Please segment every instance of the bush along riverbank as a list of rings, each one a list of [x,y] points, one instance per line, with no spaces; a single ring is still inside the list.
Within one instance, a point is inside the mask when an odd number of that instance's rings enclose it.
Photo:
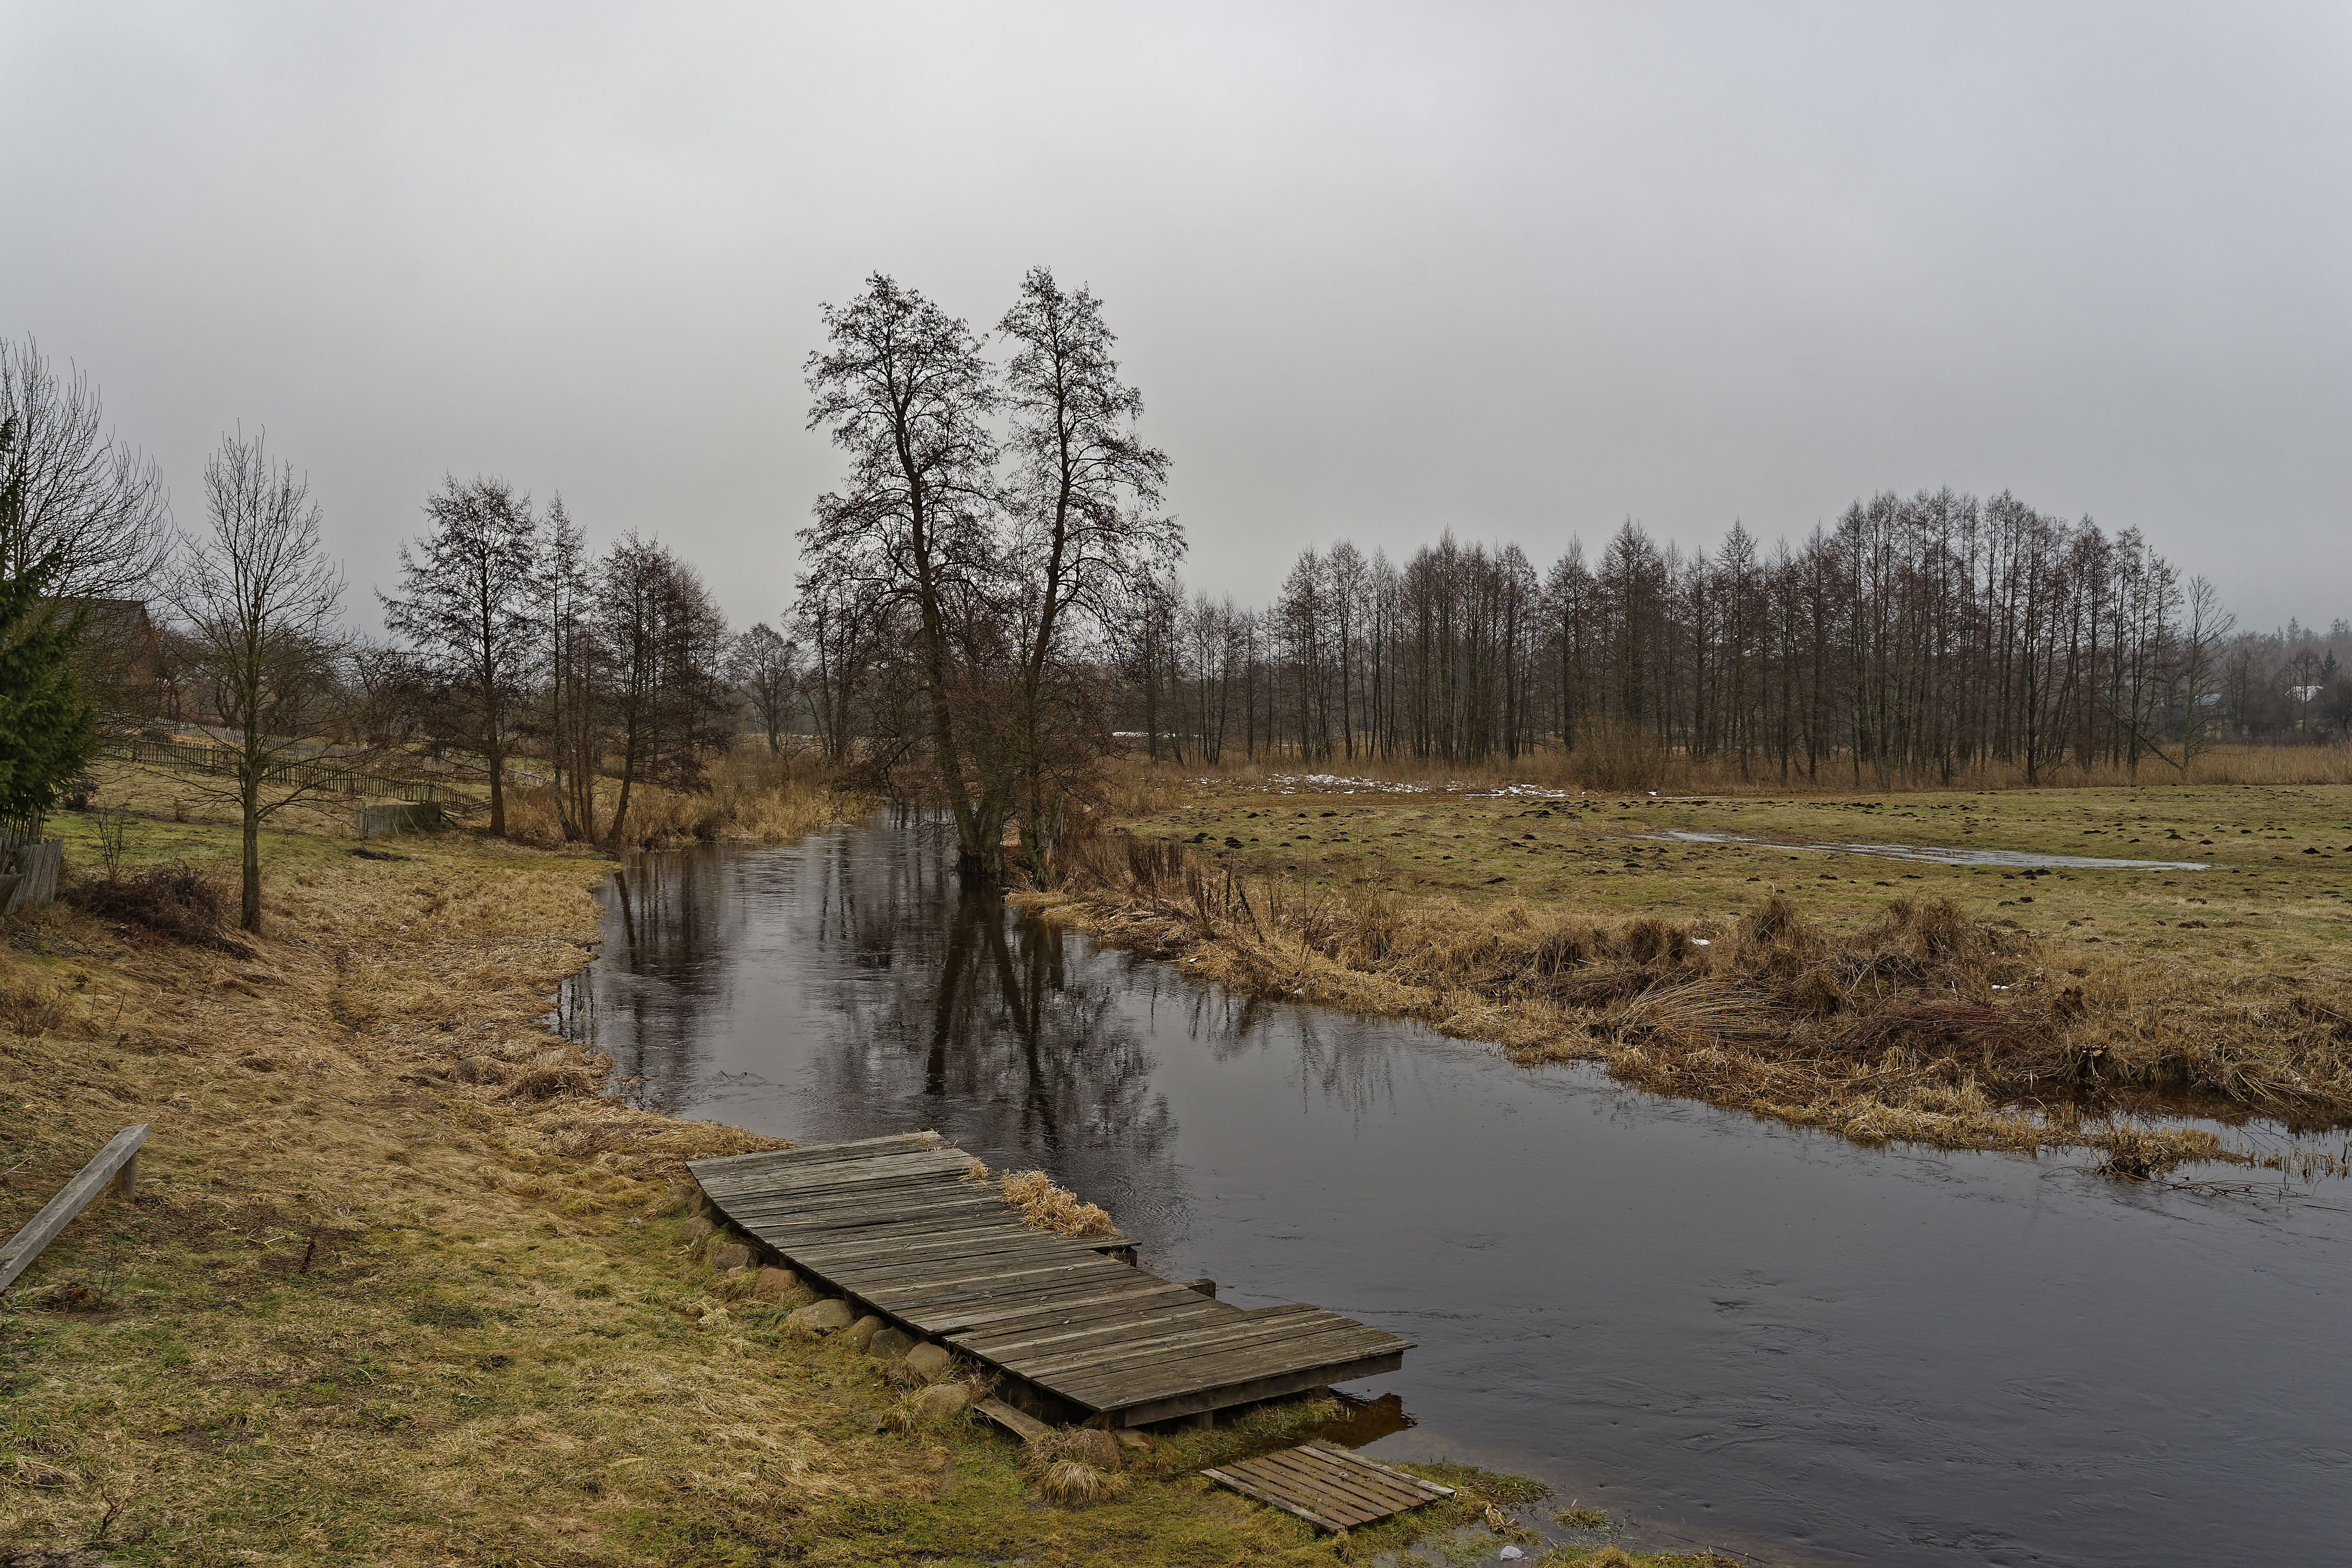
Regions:
[[[1062,885],[1016,896],[1036,914],[1244,991],[1422,1020],[1449,1034],[1496,1041],[1518,1062],[1595,1060],[1623,1081],[1874,1143],[1901,1140],[1961,1149],[2095,1148],[2111,1175],[2146,1177],[2192,1161],[2287,1164],[2301,1174],[2342,1174],[2341,1158],[2324,1151],[2255,1155],[2204,1130],[2160,1124],[2178,1111],[2323,1128],[2352,1119],[2352,948],[2332,892],[2336,851],[2318,845],[2352,797],[2340,789],[2305,805],[2315,844],[2272,843],[2263,872],[2310,882],[2271,900],[2222,871],[2188,891],[2179,877],[2085,888],[2070,873],[1937,865],[1930,873],[1814,852],[1799,875],[1791,844],[1661,841],[1673,831],[1707,831],[1703,804],[1612,802],[1576,809],[1511,800],[1367,799],[1338,793],[1179,800],[1071,848]],[[2247,912],[2273,908],[2303,963],[2281,971],[2279,949],[2240,941]],[[2189,928],[2215,934],[2195,968],[2179,961]],[[2115,803],[2075,797],[2065,810],[2114,815]],[[2276,801],[2246,800],[2282,839]],[[2160,825],[2129,836],[2179,843]]]
[[[1495,1545],[1484,1509],[1533,1497],[1526,1482],[1448,1470],[1463,1499],[1343,1542],[1209,1484],[1197,1469],[1276,1446],[1330,1412],[1298,1401],[1127,1458],[1116,1492],[1080,1509],[1051,1505],[1017,1442],[965,1415],[914,1413],[904,1373],[845,1342],[789,1326],[810,1293],[747,1268],[693,1211],[682,1162],[773,1146],[748,1132],[635,1111],[603,1093],[606,1065],[545,1031],[550,993],[588,960],[602,862],[449,833],[357,845],[317,832],[266,835],[266,930],[257,937],[210,929],[200,887],[234,862],[231,830],[161,816],[121,820],[116,883],[152,882],[14,924],[0,975],[0,1231],[19,1226],[117,1129],[152,1123],[136,1197],[102,1199],[50,1247],[0,1309],[0,1550],[86,1550],[115,1564],[525,1563],[1298,1563],[1369,1561],[1420,1534]],[[97,821],[65,819],[70,864],[98,864]]]

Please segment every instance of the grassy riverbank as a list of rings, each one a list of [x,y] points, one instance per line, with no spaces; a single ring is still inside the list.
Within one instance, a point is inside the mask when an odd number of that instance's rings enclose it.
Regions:
[[[895,1430],[900,1394],[866,1356],[787,1333],[782,1316],[803,1297],[751,1297],[703,1265],[677,1179],[682,1160],[766,1146],[746,1132],[637,1113],[599,1096],[600,1067],[543,1030],[551,991],[585,962],[595,923],[588,892],[608,862],[448,833],[371,845],[404,858],[363,860],[327,831],[278,831],[265,840],[268,933],[239,953],[178,944],[59,907],[14,927],[0,973],[0,1231],[14,1229],[120,1126],[153,1124],[135,1199],[102,1199],[42,1257],[0,1316],[0,1548],[90,1547],[118,1564],[982,1563],[1171,1564],[1369,1561],[1414,1530],[1472,1531],[1488,1499],[1525,1504],[1524,1484],[1454,1471],[1465,1500],[1340,1544],[1198,1479],[1198,1467],[1268,1447],[1312,1411],[1276,1411],[1239,1427],[1171,1437],[1133,1466],[1120,1498],[1076,1512],[1037,1500],[1012,1440],[982,1425]],[[234,832],[218,822],[172,821],[172,779],[108,776],[100,799],[152,810],[126,823],[125,868],[182,861],[215,876],[234,863]],[[65,817],[70,864],[98,862],[95,818]]]
[[[2326,1126],[2352,1115],[2352,786],[2196,787],[1864,796],[1673,799],[1598,794],[1557,800],[1272,776],[1261,780],[1130,781],[1126,818],[1073,856],[1069,886],[1025,899],[1051,917],[1166,956],[1245,990],[1423,1019],[1453,1034],[1499,1040],[1519,1060],[1599,1059],[1627,1081],[1874,1141],[1900,1137],[1959,1147],[2103,1146],[2124,1174],[2227,1151],[2198,1134],[2152,1140],[2128,1115],[2186,1102],[2227,1117],[2255,1114]],[[1958,866],[1802,848],[1807,843],[1892,843],[2210,864],[2206,872]]]

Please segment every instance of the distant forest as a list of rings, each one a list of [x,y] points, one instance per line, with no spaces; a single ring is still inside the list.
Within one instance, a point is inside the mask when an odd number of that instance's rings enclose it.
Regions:
[[[1138,745],[1178,764],[1278,756],[1320,764],[1360,758],[1475,765],[1563,747],[1646,747],[1728,766],[1744,778],[1950,781],[1984,762],[2014,765],[2034,779],[2061,765],[2181,763],[2217,743],[2341,740],[2352,720],[2352,626],[2241,633],[2204,579],[2187,580],[2137,535],[2048,516],[2005,494],[1984,500],[1946,490],[1863,500],[1798,544],[1765,544],[1736,524],[1717,549],[1685,555],[1630,522],[1592,553],[1578,539],[1544,570],[1516,545],[1465,545],[1449,535],[1398,564],[1346,542],[1302,552],[1273,602],[1257,609],[1165,588],[1136,621],[1121,664]]]

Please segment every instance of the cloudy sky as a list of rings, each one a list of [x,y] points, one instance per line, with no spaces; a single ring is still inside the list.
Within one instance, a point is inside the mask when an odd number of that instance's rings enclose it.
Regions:
[[[495,473],[567,505],[594,536],[658,532],[699,564],[739,623],[775,615],[791,595],[793,533],[837,465],[803,420],[818,308],[885,269],[981,324],[995,319],[1033,263],[1102,294],[1175,477],[1197,587],[1258,599],[1299,547],[1345,534],[1400,554],[1443,530],[1518,541],[1541,561],[1630,517],[1687,545],[1711,542],[1736,517],[1767,537],[1801,534],[1865,491],[1952,485],[2143,531],[2258,626],[2352,615],[2352,13],[2338,5],[42,5],[0,0],[0,330],[90,371],[121,433],[164,464],[183,525],[196,523],[205,449],[240,420],[310,472],[365,618],[426,493],[444,474]]]

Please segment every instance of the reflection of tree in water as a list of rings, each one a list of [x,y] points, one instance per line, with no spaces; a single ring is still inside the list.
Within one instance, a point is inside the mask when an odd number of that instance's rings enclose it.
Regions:
[[[813,1089],[860,1129],[844,1137],[929,1126],[996,1165],[1040,1165],[1087,1197],[1114,1207],[1134,1195],[1168,1202],[1175,1124],[1150,1082],[1154,1064],[1142,1033],[1119,1015],[1120,977],[1109,963],[1067,964],[1059,933],[1010,916],[1001,901],[961,892],[940,822],[919,819],[887,831],[811,846],[813,944],[828,951],[811,965],[811,996],[835,1021],[809,1063]]]
[[[1191,1036],[1204,1042],[1220,1063],[1287,1044],[1294,1049],[1292,1081],[1303,1102],[1323,1098],[1341,1106],[1357,1119],[1394,1101],[1399,1048],[1392,1022],[1370,1030],[1341,1013],[1244,996],[1218,986],[1183,979],[1164,966],[1138,960],[1133,990],[1155,1003],[1170,1003],[1186,1020]]]
[[[724,967],[708,962],[710,955],[741,939],[748,921],[741,904],[726,897],[730,871],[717,845],[699,845],[685,851],[634,853],[598,894],[607,912],[603,958],[591,973],[593,998],[583,1003],[576,994],[559,1004],[572,1015],[568,1031],[613,1056],[620,1076],[644,1080],[638,1099],[652,1109],[671,1111],[685,1103],[701,1076],[704,1052],[697,1044],[704,1019],[728,1004]]]

